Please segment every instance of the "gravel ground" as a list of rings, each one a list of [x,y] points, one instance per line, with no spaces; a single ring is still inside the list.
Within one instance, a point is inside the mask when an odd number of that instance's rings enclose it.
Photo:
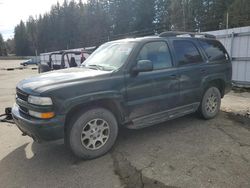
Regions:
[[[233,114],[247,114],[250,104],[250,100],[249,93],[236,93],[232,92],[222,100],[222,110],[219,115],[215,119],[207,121],[201,119],[194,114],[158,125],[139,130],[130,130],[122,129],[113,150],[104,156],[95,160],[83,161],[76,158],[70,153],[66,149],[62,141],[51,142],[42,144],[34,143],[31,138],[21,136],[21,132],[15,126],[4,123],[0,123],[0,187],[95,187],[99,188],[122,187],[189,187],[193,188],[198,187],[250,187],[250,120]],[[0,111],[2,112],[4,108],[13,104],[15,92],[15,86],[18,81],[31,75],[36,75],[38,71],[29,69],[11,71],[0,70]],[[7,67],[0,61],[0,66]],[[229,113],[222,111],[231,111]],[[5,64],[10,65],[7,61]]]
[[[27,60],[0,60],[0,69],[5,68],[11,68],[20,67],[20,63],[25,61]]]

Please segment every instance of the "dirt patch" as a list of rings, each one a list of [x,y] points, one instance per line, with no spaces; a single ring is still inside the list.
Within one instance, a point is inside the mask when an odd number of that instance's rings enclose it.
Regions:
[[[227,118],[232,119],[230,120],[235,121],[239,123],[239,125],[240,125],[250,131],[250,116],[249,112],[243,115],[244,114],[237,114],[229,112],[227,113],[226,111]]]
[[[144,167],[143,169],[139,170],[134,166],[131,163],[124,155],[124,154],[120,152],[114,151],[112,154],[113,161],[115,173],[116,174],[118,175],[121,181],[125,188],[152,188],[150,187],[159,188],[177,188],[174,186],[170,186],[166,185],[163,183],[145,176],[143,174],[142,170],[148,167]]]
[[[250,88],[237,87],[235,86],[232,88],[235,93],[239,93],[250,92]]]

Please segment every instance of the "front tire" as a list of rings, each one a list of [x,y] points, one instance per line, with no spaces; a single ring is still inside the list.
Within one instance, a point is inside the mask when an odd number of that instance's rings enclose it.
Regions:
[[[67,139],[66,137],[67,144],[71,150],[77,157],[85,159],[92,159],[103,155],[111,149],[114,144],[118,134],[118,127],[116,119],[114,115],[109,111],[103,108],[96,108],[84,112],[76,116],[70,126],[67,130]]]
[[[211,87],[207,89],[203,96],[200,108],[200,112],[203,118],[206,119],[211,119],[215,117],[216,117],[219,112],[221,103],[221,94],[218,88],[216,87]]]

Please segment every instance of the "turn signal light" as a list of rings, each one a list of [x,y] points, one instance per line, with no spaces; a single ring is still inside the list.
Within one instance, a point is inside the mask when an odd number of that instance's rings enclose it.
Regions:
[[[49,119],[54,117],[55,115],[55,113],[53,112],[43,112],[45,113],[41,112],[37,112],[30,110],[29,109],[29,114],[34,117],[36,117],[42,119]]]
[[[54,112],[49,112],[45,113],[41,113],[41,118],[43,119],[47,119],[51,118],[55,116]]]

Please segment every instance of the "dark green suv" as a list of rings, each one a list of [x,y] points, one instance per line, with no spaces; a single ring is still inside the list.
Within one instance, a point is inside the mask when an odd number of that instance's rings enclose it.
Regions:
[[[12,109],[12,114],[15,122],[24,135],[28,135],[37,140],[54,140],[64,138],[66,143],[74,154],[82,158],[89,159],[103,155],[112,147],[117,137],[119,128],[122,126],[133,129],[142,128],[198,111],[206,119],[214,118],[220,110],[221,99],[231,88],[232,67],[229,56],[222,44],[212,36],[206,34],[165,32],[157,36],[119,40],[106,43],[101,46],[78,68],[72,68],[46,73],[23,80],[16,87],[16,103]]]

